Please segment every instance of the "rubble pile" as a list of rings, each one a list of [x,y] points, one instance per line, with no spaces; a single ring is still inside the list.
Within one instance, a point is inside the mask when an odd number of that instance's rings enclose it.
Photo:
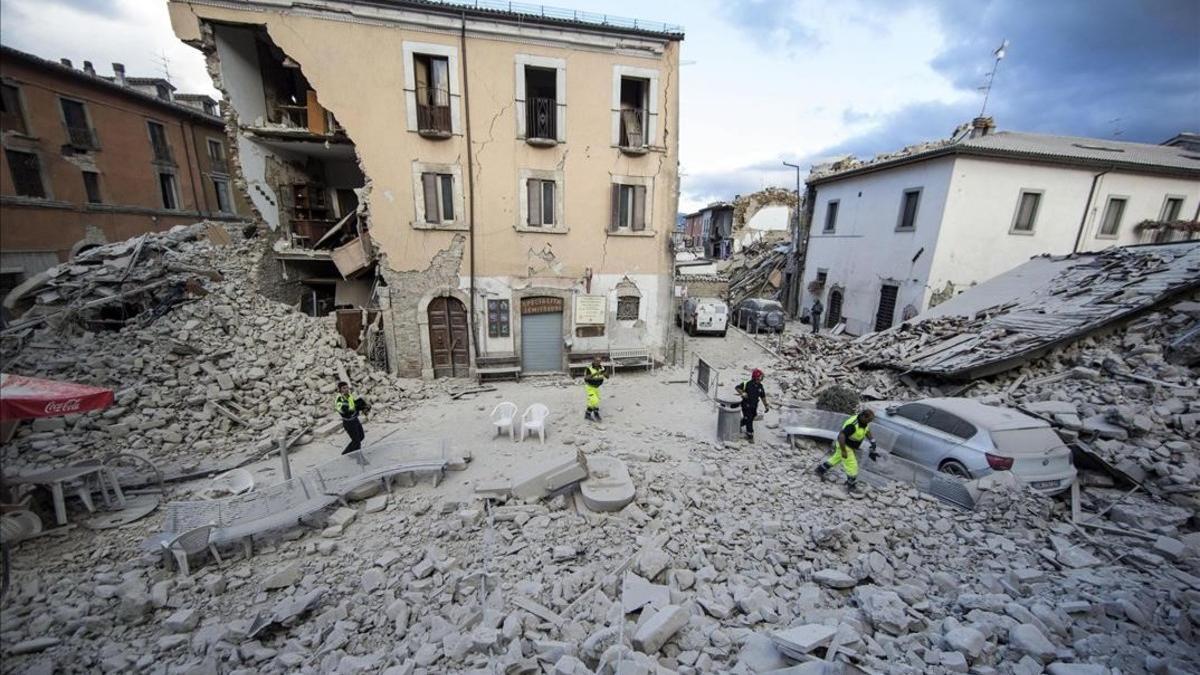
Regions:
[[[782,282],[782,273],[787,261],[787,243],[781,244],[773,238],[767,238],[745,248],[733,257],[723,272],[729,279],[729,303],[733,306],[748,298],[774,298],[780,289]]]
[[[421,384],[397,379],[371,368],[361,356],[339,347],[339,336],[331,324],[265,298],[255,291],[255,270],[263,249],[260,241],[207,236],[212,224],[199,224],[92,250],[87,259],[100,264],[64,264],[51,271],[48,291],[37,292],[45,323],[21,330],[20,340],[7,341],[3,370],[31,376],[92,384],[115,389],[116,403],[108,410],[34,421],[2,448],[6,471],[119,452],[139,454],[163,468],[191,469],[223,466],[270,450],[282,439],[306,443],[320,427],[335,423],[332,406],[336,381],[345,375],[362,395],[386,412],[421,392]],[[114,286],[132,281],[138,286],[182,284],[190,288],[166,305],[154,305],[123,319],[117,330],[102,329],[75,309]],[[65,299],[67,311],[54,314],[55,295]],[[107,264],[114,259],[126,259],[121,266]]]
[[[438,672],[669,673],[764,672],[812,659],[812,672],[835,672],[834,655],[872,673],[1087,673],[1188,672],[1200,667],[1194,647],[1200,611],[1200,540],[1164,523],[1156,541],[1118,539],[1101,548],[1066,525],[1047,521],[1064,507],[994,481],[976,512],[966,514],[900,486],[872,490],[859,501],[809,472],[819,450],[772,443],[748,454],[743,448],[688,442],[693,462],[654,457],[629,462],[638,498],[616,514],[589,513],[567,495],[542,503],[459,503],[406,492],[376,496],[330,515],[337,527],[298,533],[259,548],[251,564],[207,565],[190,578],[174,577],[152,556],[132,556],[135,535],[102,551],[59,556],[18,574],[4,612],[4,634],[15,669],[66,667],[94,672],[214,672],[429,673]],[[687,441],[654,430],[661,445]],[[588,441],[586,452],[604,451],[608,441]]]

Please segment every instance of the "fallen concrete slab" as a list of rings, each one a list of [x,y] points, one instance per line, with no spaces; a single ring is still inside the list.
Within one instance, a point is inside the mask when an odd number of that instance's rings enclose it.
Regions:
[[[617,458],[606,456],[592,456],[587,459],[588,476],[580,484],[580,490],[584,503],[589,510],[600,512],[612,512],[619,511],[634,500],[635,488],[627,467],[624,462]]]

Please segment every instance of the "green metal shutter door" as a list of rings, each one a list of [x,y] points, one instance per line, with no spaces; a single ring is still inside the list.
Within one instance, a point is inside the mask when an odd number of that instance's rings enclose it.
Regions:
[[[522,348],[522,372],[557,372],[562,370],[562,354],[563,344],[562,323],[563,317],[562,313],[522,314],[521,334]]]

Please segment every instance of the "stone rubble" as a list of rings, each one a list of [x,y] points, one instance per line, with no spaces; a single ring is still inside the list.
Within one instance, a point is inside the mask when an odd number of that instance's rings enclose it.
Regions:
[[[21,427],[16,437],[2,448],[5,473],[83,458],[130,452],[148,459],[168,473],[221,468],[264,455],[285,438],[308,443],[317,431],[341,433],[330,404],[341,372],[349,377],[356,392],[375,404],[383,422],[406,401],[425,397],[427,386],[418,381],[399,379],[371,367],[363,357],[338,345],[341,339],[329,318],[313,318],[254,292],[264,242],[231,235],[231,242],[221,246],[205,237],[209,223],[202,223],[147,236],[142,255],[135,259],[131,276],[141,283],[152,279],[175,280],[183,269],[187,278],[201,280],[204,290],[148,324],[144,312],[116,330],[89,331],[68,320],[25,330],[21,340],[4,341],[6,370],[32,376],[113,387],[116,403],[107,410],[39,420]],[[109,264],[88,266],[70,263],[54,268],[60,285],[90,289],[116,273]],[[130,259],[131,240],[90,250],[93,260]]]
[[[198,562],[191,577],[180,577],[137,545],[158,526],[151,518],[99,535],[44,537],[20,544],[11,588],[0,609],[2,672],[193,673],[288,673],[422,675],[437,673],[649,673],[856,672],[914,674],[1179,673],[1200,672],[1200,544],[1191,492],[1169,487],[1195,485],[1196,442],[1171,416],[1192,414],[1194,380],[1159,366],[1156,320],[1171,321],[1165,308],[1103,338],[1092,338],[996,379],[974,383],[968,395],[1017,404],[1054,401],[1059,415],[1072,403],[1081,420],[1099,413],[1129,433],[1112,457],[1141,466],[1137,451],[1148,452],[1147,488],[1175,503],[1168,507],[1139,493],[1114,506],[1100,520],[1153,532],[1111,536],[1070,524],[1070,503],[1033,494],[1001,479],[984,482],[975,511],[963,512],[905,485],[869,487],[855,497],[810,472],[826,449],[764,433],[758,444],[717,443],[652,427],[638,432],[647,443],[678,450],[626,462],[636,497],[618,512],[592,512],[576,494],[531,493],[457,501],[435,488],[370,495],[324,514],[316,522],[259,540],[250,559],[226,550],[223,563]],[[89,368],[43,359],[46,373],[84,380],[99,368],[188,428],[177,431],[187,440],[166,451],[160,427],[132,432],[123,442],[160,457],[230,452],[242,430],[222,415],[191,428],[210,394],[257,412],[247,419],[268,421],[277,410],[318,421],[335,362],[371,385],[397,385],[342,349],[317,322],[260,298],[231,281],[211,285],[209,296],[177,307],[148,327],[64,338],[39,333],[27,343],[70,345]],[[822,385],[837,382],[897,397],[928,395],[940,387],[853,367],[859,344],[797,335],[790,350],[814,345],[793,371],[776,371],[792,398],[812,397]],[[106,426],[147,411],[145,403],[111,418],[82,416],[59,432],[82,450],[109,447]],[[225,273],[254,256],[250,242],[218,247],[196,240],[181,247]],[[1123,367],[1179,386],[1111,380],[1103,355],[1124,354]],[[27,431],[17,442],[22,462],[44,461],[49,448]],[[184,330],[206,357],[172,353],[167,337]],[[1126,491],[1088,486],[1088,508],[1114,503]],[[270,319],[204,328],[220,306],[244,322],[257,311]],[[240,368],[280,371],[279,388],[243,378]],[[179,374],[205,359],[229,363],[215,373]],[[1082,366],[1102,375],[1034,383]],[[229,373],[235,388],[221,390],[220,373]],[[312,340],[322,345],[306,352],[294,345]],[[606,447],[622,436],[602,430]]]

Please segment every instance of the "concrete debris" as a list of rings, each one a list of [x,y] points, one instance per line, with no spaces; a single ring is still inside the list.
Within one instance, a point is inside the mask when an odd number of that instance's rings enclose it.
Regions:
[[[344,371],[358,392],[381,412],[373,420],[388,421],[404,402],[423,397],[428,386],[418,381],[400,379],[374,369],[362,356],[341,347],[332,316],[315,319],[257,293],[261,268],[274,262],[263,258],[263,242],[236,237],[230,245],[218,246],[206,239],[207,222],[91,249],[73,261],[49,270],[48,277],[61,299],[40,303],[6,329],[2,355],[6,372],[105,386],[116,391],[116,403],[107,410],[55,419],[68,426],[53,433],[41,425],[24,425],[2,449],[6,474],[72,458],[131,453],[150,459],[167,475],[224,469],[269,452],[282,440],[300,436],[304,429],[325,425],[341,431],[332,406],[335,384]],[[128,296],[119,325],[90,318],[93,310],[108,318],[110,305],[94,305],[94,296],[119,297],[127,287],[161,283],[164,290],[185,280],[195,280],[173,305],[142,300],[137,315]]]

